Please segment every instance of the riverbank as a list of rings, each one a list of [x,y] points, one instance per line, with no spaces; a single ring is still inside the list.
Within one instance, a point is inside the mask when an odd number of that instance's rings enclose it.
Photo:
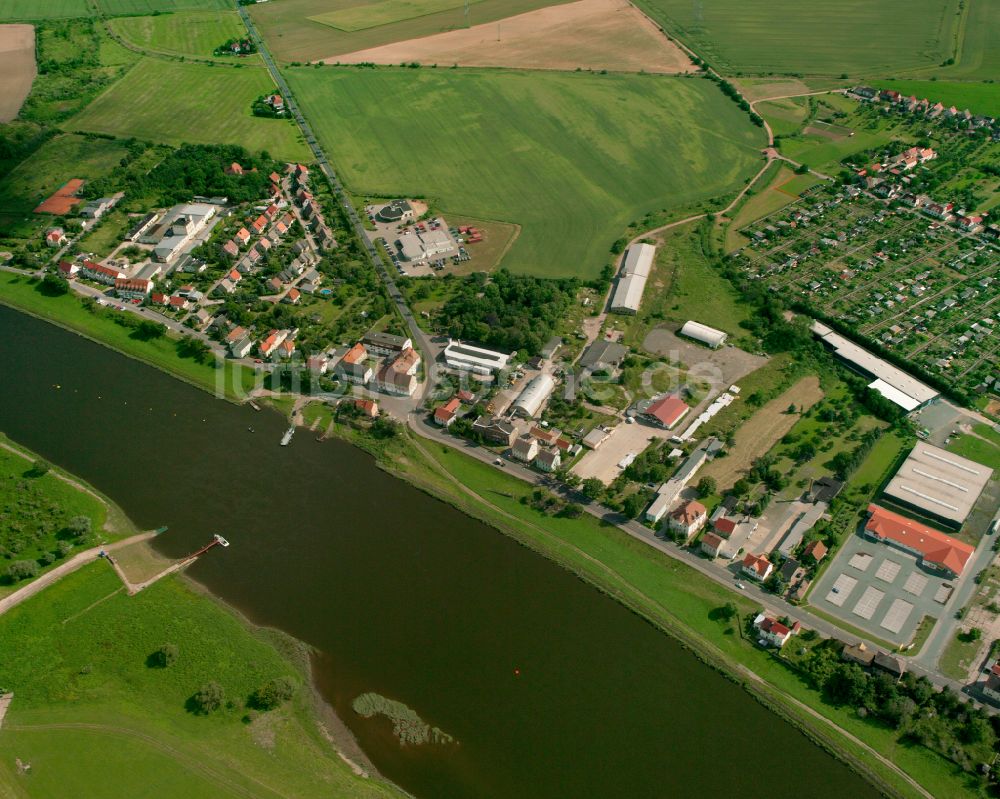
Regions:
[[[26,275],[0,270],[0,304],[46,321],[167,373],[198,388],[233,401],[243,398],[255,385],[255,376],[252,371],[229,361],[218,361],[212,356],[205,362],[178,355],[177,340],[168,334],[152,339],[136,338],[134,331],[115,322],[116,311],[98,307],[88,308],[80,297],[71,292],[63,295],[51,296],[41,293],[39,281]]]
[[[705,578],[692,569],[632,539],[610,522],[603,522],[585,514],[577,518],[558,518],[535,510],[530,502],[535,488],[446,446],[415,439],[407,430],[398,441],[374,441],[358,431],[338,425],[331,432],[369,451],[385,470],[491,526],[578,575],[682,643],[708,665],[744,687],[757,700],[799,728],[816,743],[851,766],[887,796],[945,799],[983,795],[965,783],[965,776],[949,762],[929,750],[902,742],[894,731],[859,716],[853,709],[828,706],[788,664],[740,637],[739,624],[719,621],[718,609],[731,601],[742,619],[760,607]]]

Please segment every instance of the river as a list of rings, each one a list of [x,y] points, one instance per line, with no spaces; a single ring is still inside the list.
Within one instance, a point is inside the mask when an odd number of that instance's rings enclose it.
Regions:
[[[231,406],[158,371],[51,325],[0,307],[1,376],[0,431],[105,491],[143,528],[170,525],[159,545],[170,555],[185,554],[221,532],[233,546],[214,550],[191,569],[191,576],[259,623],[279,628],[317,648],[317,683],[381,772],[421,798],[667,797],[740,793],[744,797],[872,798],[879,795],[858,776],[648,623],[582,581],[510,539],[379,470],[368,455],[341,441],[316,442],[301,430],[288,448],[277,446],[285,424],[276,414]],[[402,748],[390,734],[384,720],[363,720],[349,709],[353,697],[370,690],[404,702],[460,743]]]

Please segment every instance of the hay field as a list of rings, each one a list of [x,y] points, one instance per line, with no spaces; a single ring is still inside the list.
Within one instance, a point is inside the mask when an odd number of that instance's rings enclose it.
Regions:
[[[38,20],[49,19],[62,19],[89,16],[89,10],[87,0],[0,0],[0,21]]]
[[[173,145],[185,143],[227,143],[240,144],[253,151],[266,150],[277,158],[290,161],[310,158],[297,126],[290,121],[253,117],[250,104],[259,96],[273,90],[273,83],[263,67],[228,68],[178,63],[147,58],[141,60],[119,81],[66,123],[66,129],[142,139]]]
[[[691,71],[695,68],[684,52],[666,37],[632,5],[619,0],[579,0],[572,3],[541,9],[505,19],[500,23],[490,23],[359,51],[331,58],[330,62],[395,64],[412,62],[446,65],[574,70],[578,67],[622,71],[674,74]]]
[[[249,6],[249,11],[275,58],[284,62],[321,60],[333,56],[467,27],[463,3],[447,10],[355,31],[343,31],[309,18],[336,10],[359,5],[359,0],[278,0]],[[470,23],[474,25],[496,21],[540,8],[565,3],[571,0],[480,0],[471,6]]]
[[[817,376],[811,375],[801,379],[780,395],[764,405],[745,423],[736,430],[734,446],[727,449],[727,456],[709,462],[698,474],[715,477],[720,489],[728,489],[743,476],[755,460],[769,451],[799,420],[801,412],[810,408],[822,399],[824,395]],[[786,413],[792,403],[798,412]]]
[[[37,72],[35,57],[35,35],[33,26],[22,24],[0,25],[0,123],[7,122],[15,118],[30,90]]]
[[[192,11],[152,16],[132,16],[111,18],[110,23],[113,30],[124,39],[142,48],[165,53],[174,53],[187,56],[211,57],[215,49],[230,39],[247,33],[236,11]],[[233,58],[227,56],[226,61],[233,62]]]
[[[409,20],[419,17],[464,7],[466,0],[355,0],[347,6],[310,17],[311,20],[345,31],[356,31]],[[470,0],[470,4],[479,2],[482,0]]]
[[[957,22],[958,0],[828,0],[819,3],[790,0],[637,0],[637,4],[672,34],[677,36],[723,72],[774,72],[856,76],[903,69],[936,66],[952,55]]]
[[[502,263],[515,271],[548,276],[596,276],[610,259],[609,248],[629,223],[650,211],[682,205],[734,191],[758,168],[764,135],[708,80],[619,74],[411,69],[359,69],[326,67],[287,69],[289,83],[343,179],[354,193],[375,196],[427,196],[442,212],[520,224],[523,230]]]

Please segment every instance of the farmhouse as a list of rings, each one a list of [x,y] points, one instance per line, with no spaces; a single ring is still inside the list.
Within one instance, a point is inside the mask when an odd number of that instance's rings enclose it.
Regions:
[[[629,248],[624,258],[618,282],[613,295],[610,307],[610,311],[627,314],[636,314],[639,309],[645,286],[651,270],[656,247],[649,244],[636,244]]]
[[[974,548],[943,533],[871,503],[868,508],[869,516],[864,529],[867,535],[875,540],[889,543],[920,557],[923,565],[952,577],[959,576],[974,552]]]
[[[510,360],[510,355],[471,345],[455,340],[450,340],[443,353],[445,363],[452,368],[472,372],[477,374],[488,375],[507,367]]]
[[[854,370],[872,380],[868,387],[876,391],[908,412],[922,407],[939,397],[939,392],[914,378],[907,373],[859,346],[820,322],[813,322],[812,332],[843,361]]]
[[[961,527],[990,479],[992,469],[919,440],[884,490],[884,494],[898,504],[907,507],[956,529]]]
[[[530,381],[515,400],[511,407],[512,413],[527,419],[535,418],[556,387],[553,378],[545,373],[541,373]]]
[[[679,334],[698,341],[705,344],[711,348],[716,349],[724,344],[728,335],[724,332],[707,326],[695,321],[689,320],[680,329]]]

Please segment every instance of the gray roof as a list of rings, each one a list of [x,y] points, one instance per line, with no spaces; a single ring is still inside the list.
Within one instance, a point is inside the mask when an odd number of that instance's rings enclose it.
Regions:
[[[587,348],[581,357],[579,362],[582,367],[592,369],[598,369],[602,367],[617,368],[628,354],[628,349],[622,345],[614,342],[600,340],[593,343]]]

